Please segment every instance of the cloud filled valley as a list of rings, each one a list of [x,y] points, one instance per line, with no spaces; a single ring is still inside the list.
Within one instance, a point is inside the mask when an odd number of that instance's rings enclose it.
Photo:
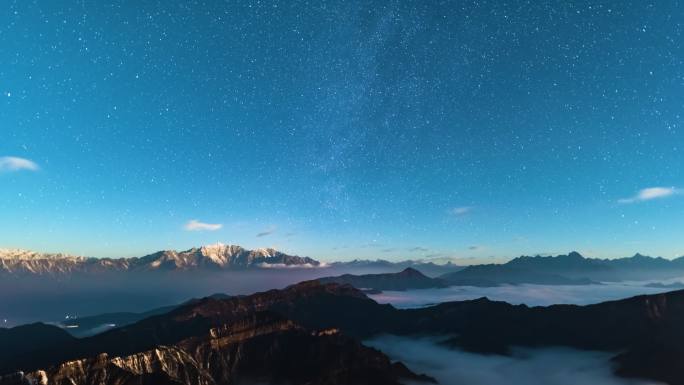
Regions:
[[[456,286],[438,289],[427,289],[403,291],[388,291],[371,295],[373,299],[381,303],[390,303],[395,306],[405,308],[416,307],[448,301],[458,301],[486,297],[492,300],[503,301],[513,304],[525,304],[529,306],[547,306],[555,304],[572,304],[583,305],[626,298],[638,295],[659,293],[673,290],[667,287],[647,287],[645,282],[630,282],[626,283],[607,283],[588,285],[538,285],[534,284],[506,285],[490,287]]]
[[[413,372],[426,373],[436,378],[440,385],[496,385],[500,384],[517,385],[542,384],[547,385],[573,385],[580,384],[603,385],[656,385],[657,382],[626,379],[617,377],[611,373],[610,353],[579,350],[564,348],[526,349],[516,349],[512,356],[489,355],[475,354],[448,348],[439,344],[439,338],[413,338],[385,335],[364,342],[368,345],[381,350],[394,360],[403,361]]]

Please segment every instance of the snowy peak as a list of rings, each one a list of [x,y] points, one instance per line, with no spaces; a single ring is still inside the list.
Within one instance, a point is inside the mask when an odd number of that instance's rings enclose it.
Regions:
[[[86,257],[76,256],[60,253],[41,253],[33,251],[22,249],[0,249],[0,259],[24,260],[24,261],[45,259],[45,260],[63,259],[82,260]]]
[[[198,249],[197,249],[200,254],[201,255],[220,265],[225,265],[229,263],[234,256],[238,255],[246,250],[240,246],[236,245],[228,245],[220,243],[215,244],[202,246]]]
[[[322,266],[319,262],[310,258],[289,255],[271,248],[264,248],[249,250],[237,245],[227,245],[218,243],[189,249],[184,251],[168,250],[159,251],[142,257],[111,259],[112,258],[96,258],[78,257],[61,254],[45,254],[19,249],[0,249],[0,274],[21,275],[61,275],[75,273],[112,272],[128,271],[223,270],[249,268],[270,268],[293,267],[308,268]]]
[[[315,267],[320,266],[319,262],[307,257],[291,256],[271,248],[261,248],[253,250],[249,250],[237,245],[229,245],[219,243],[193,248],[179,252],[173,250],[161,251],[141,258],[137,267],[141,269],[164,270],[185,270],[201,268],[212,269],[226,269],[260,267],[272,268],[277,267]]]

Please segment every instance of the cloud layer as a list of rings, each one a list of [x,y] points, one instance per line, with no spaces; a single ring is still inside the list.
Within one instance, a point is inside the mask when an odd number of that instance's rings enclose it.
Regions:
[[[188,231],[215,231],[221,229],[223,225],[221,224],[213,224],[201,222],[193,219],[189,221],[189,222],[185,224],[184,229]]]
[[[621,203],[633,203],[668,197],[679,193],[680,191],[673,187],[651,187],[640,190],[634,197],[620,199],[618,202]]]
[[[36,163],[28,159],[17,157],[5,156],[0,158],[0,172],[8,172],[25,170],[32,171],[36,171],[40,168]]]
[[[402,361],[414,372],[427,374],[436,378],[440,385],[487,385],[500,384],[517,385],[540,384],[567,385],[585,384],[602,385],[637,385],[654,384],[651,382],[623,379],[612,374],[610,363],[611,353],[584,351],[561,348],[531,349],[517,349],[512,356],[486,355],[473,354],[454,349],[449,349],[438,344],[438,340],[426,338],[415,339],[395,336],[385,336],[363,342],[386,353],[391,359]]]
[[[571,304],[584,305],[611,300],[615,300],[643,294],[653,294],[667,291],[672,289],[646,287],[641,283],[606,283],[593,285],[533,285],[529,284],[519,285],[506,285],[495,287],[454,286],[442,289],[428,289],[399,291],[385,291],[379,294],[369,296],[380,303],[390,303],[397,307],[404,308],[418,307],[441,302],[467,300],[486,297],[492,300],[505,301],[514,304],[525,304],[529,306],[546,306],[554,304]]]

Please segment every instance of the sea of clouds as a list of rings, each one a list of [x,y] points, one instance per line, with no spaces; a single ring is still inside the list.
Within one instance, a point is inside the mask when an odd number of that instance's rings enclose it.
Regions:
[[[554,304],[574,304],[583,305],[631,297],[637,295],[662,293],[673,289],[646,287],[644,282],[626,282],[624,283],[610,283],[586,285],[537,285],[529,284],[492,287],[454,286],[442,289],[426,289],[402,291],[386,291],[370,297],[380,303],[390,303],[397,307],[405,308],[418,307],[442,302],[467,300],[486,297],[491,300],[504,301],[513,304],[525,304],[531,306],[546,306]]]
[[[556,385],[655,385],[655,382],[618,378],[612,372],[610,359],[612,354],[603,352],[583,351],[564,348],[524,349],[515,349],[513,356],[487,355],[475,354],[441,346],[437,338],[411,338],[395,336],[383,336],[363,342],[367,345],[379,349],[388,355],[391,359],[401,361],[416,373],[422,373],[432,376],[442,385],[528,385],[533,384]]]

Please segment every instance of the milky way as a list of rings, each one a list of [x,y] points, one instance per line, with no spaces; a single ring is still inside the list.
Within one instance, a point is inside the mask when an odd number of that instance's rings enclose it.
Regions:
[[[9,2],[0,13],[0,157],[22,158],[36,165],[35,169],[0,170],[0,245],[102,256],[138,255],[162,248],[183,248],[220,240],[252,247],[269,246],[322,259],[455,257],[484,259],[579,250],[589,255],[609,257],[632,255],[637,251],[671,257],[682,253],[677,241],[682,231],[682,103],[684,84],[681,5],[677,1],[539,2],[463,1],[237,2],[99,1],[24,2]],[[196,231],[186,231],[188,223],[197,223]]]

